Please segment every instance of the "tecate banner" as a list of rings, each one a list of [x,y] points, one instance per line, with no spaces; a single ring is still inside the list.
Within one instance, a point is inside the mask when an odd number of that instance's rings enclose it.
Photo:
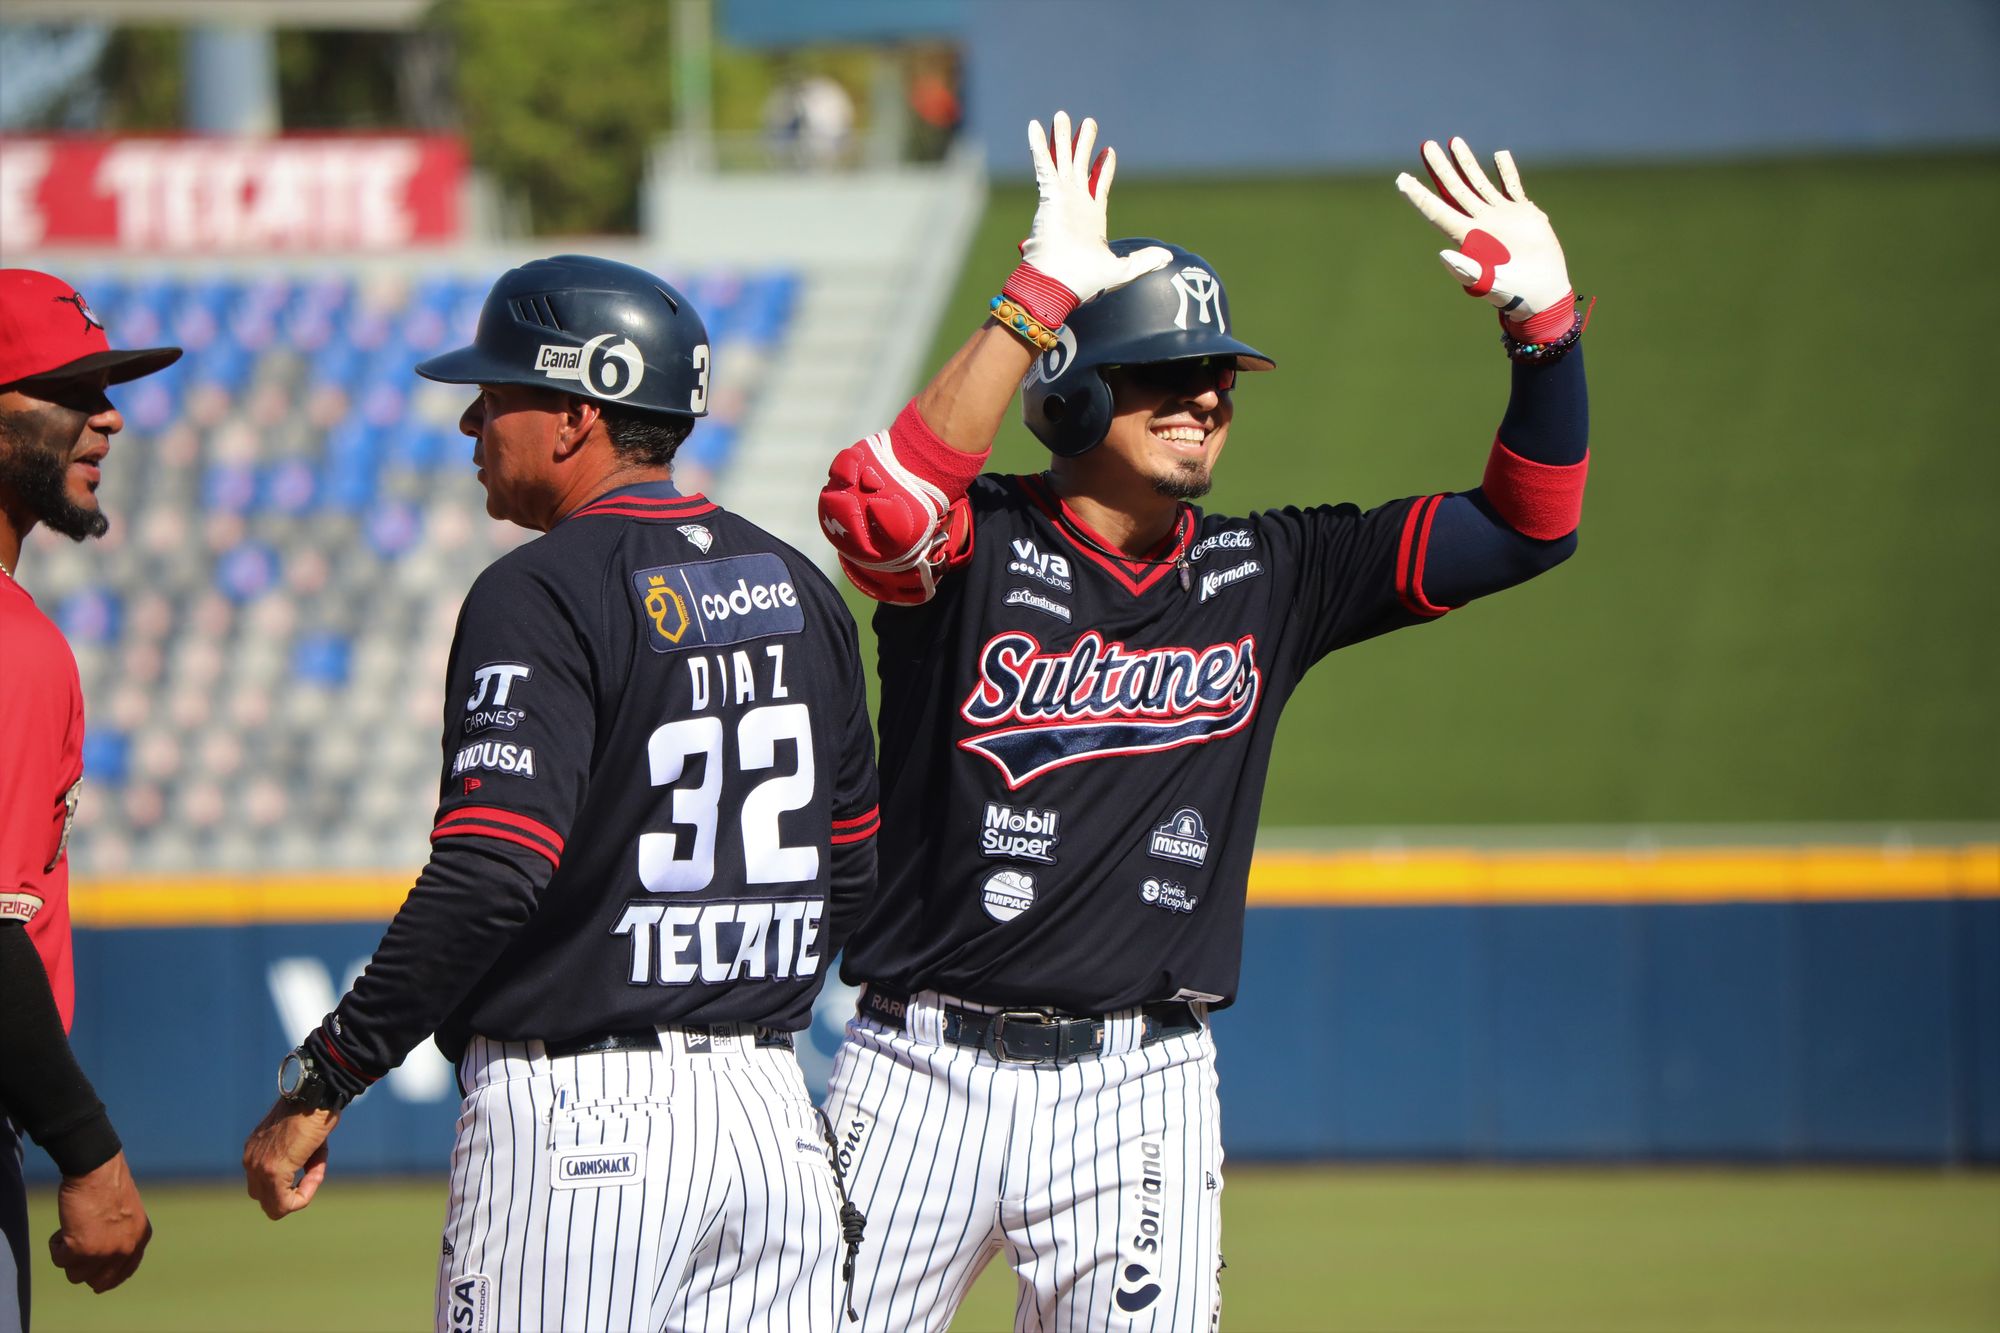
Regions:
[[[241,252],[362,251],[454,242],[461,235],[460,196],[467,166],[462,142],[445,136],[312,135],[269,138],[203,137],[0,137],[0,249],[15,254],[29,247],[98,247],[134,252],[211,253]]]

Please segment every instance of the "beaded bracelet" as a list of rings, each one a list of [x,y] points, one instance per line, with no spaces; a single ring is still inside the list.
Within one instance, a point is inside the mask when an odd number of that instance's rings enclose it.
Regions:
[[[988,306],[993,318],[1039,350],[1048,351],[1059,345],[1058,335],[1035,319],[1023,308],[1003,296],[994,296]]]
[[[1535,364],[1553,363],[1566,355],[1578,342],[1587,326],[1597,298],[1591,297],[1574,320],[1568,331],[1559,338],[1543,343],[1527,343],[1516,340],[1503,327],[1501,340],[1503,348],[1510,359],[1517,362]]]

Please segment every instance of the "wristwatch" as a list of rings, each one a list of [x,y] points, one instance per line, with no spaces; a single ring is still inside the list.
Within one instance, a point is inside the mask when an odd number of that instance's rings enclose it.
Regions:
[[[304,1110],[341,1110],[341,1100],[321,1076],[314,1058],[301,1047],[290,1051],[282,1060],[278,1071],[277,1086],[281,1098]]]

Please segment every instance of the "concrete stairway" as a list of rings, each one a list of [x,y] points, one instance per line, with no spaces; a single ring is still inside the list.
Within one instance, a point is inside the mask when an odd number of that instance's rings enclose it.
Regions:
[[[911,392],[985,200],[984,166],[968,153],[939,164],[834,173],[726,173],[692,167],[668,146],[655,159],[647,193],[647,227],[674,262],[688,266],[794,267],[802,278],[799,302],[743,428],[727,473],[712,487],[715,497],[832,568],[832,551],[818,534],[814,506],[830,456],[844,444],[887,425]],[[978,312],[958,312],[969,329]]]

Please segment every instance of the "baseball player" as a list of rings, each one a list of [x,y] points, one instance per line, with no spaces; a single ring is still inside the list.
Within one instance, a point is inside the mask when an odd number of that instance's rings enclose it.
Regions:
[[[1307,669],[1338,648],[1443,614],[1550,568],[1574,550],[1585,464],[1585,393],[1576,306],[1557,239],[1502,153],[1496,186],[1461,140],[1423,146],[1438,194],[1403,176],[1401,190],[1453,242],[1443,261],[1467,291],[1499,307],[1514,389],[1481,485],[1464,493],[1220,516],[1194,508],[1229,437],[1238,378],[1274,361],[1241,339],[1219,276],[1200,255],[1154,241],[1105,242],[1113,155],[1092,158],[1096,127],[1055,116],[1053,139],[1029,127],[1040,200],[1022,257],[982,326],[893,423],[837,456],[821,501],[822,523],[855,585],[879,601],[884,887],[845,953],[844,979],[866,986],[832,1076],[828,1110],[851,1192],[870,1220],[853,1300],[869,1330],[941,1329],[985,1262],[1003,1252],[1020,1279],[1017,1328],[1207,1330],[1219,1317],[1221,1146],[1209,1012],[1235,997],[1256,816],[1281,708]],[[1053,456],[1038,475],[979,475],[1017,385],[1027,423]]]
[[[21,1133],[47,1150],[64,1178],[58,1192],[59,1231],[49,1241],[50,1256],[72,1281],[102,1292],[119,1285],[138,1268],[152,1230],[114,1128],[68,1045],[75,995],[71,949],[67,846],[82,781],[83,704],[76,662],[62,633],[17,580],[24,538],[38,523],[77,541],[105,535],[110,525],[96,498],[103,463],[124,420],[106,396],[107,387],[160,370],[180,358],[179,348],[112,350],[101,322],[82,295],[57,277],[26,269],[0,269],[0,1233],[0,1333],[17,1333],[28,1325],[30,1261]]]
[[[710,344],[701,317],[681,294],[643,270],[597,258],[561,256],[511,269],[487,296],[473,344],[419,364],[421,376],[479,387],[463,418],[492,516],[545,533],[487,568],[465,599],[450,660],[434,852],[363,976],[279,1070],[280,1098],[245,1146],[248,1187],[273,1219],[308,1205],[326,1173],[326,1140],[344,1107],[434,1030],[463,1090],[434,1312],[438,1329],[804,1329],[835,1325],[845,1217],[828,1141],[792,1054],[824,972],[874,889],[877,784],[854,626],[834,590],[807,559],[743,519],[670,483],[673,453],[708,405]]]

